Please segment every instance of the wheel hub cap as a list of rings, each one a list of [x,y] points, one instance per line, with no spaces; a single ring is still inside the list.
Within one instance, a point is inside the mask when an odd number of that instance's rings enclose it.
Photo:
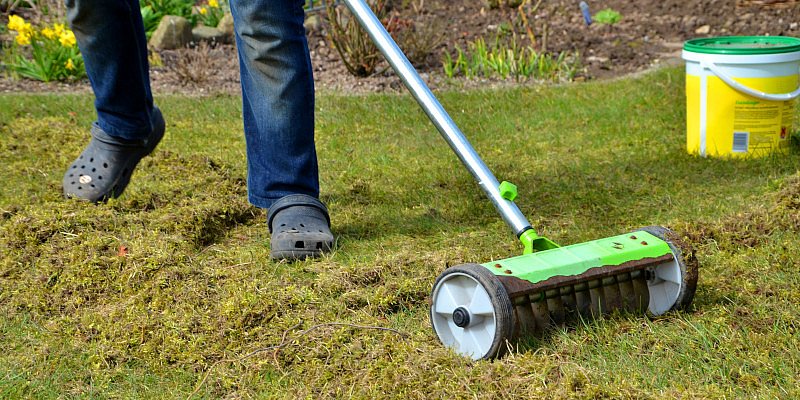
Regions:
[[[470,320],[470,315],[468,310],[463,307],[459,307],[454,310],[452,315],[454,324],[459,327],[462,328],[469,326]]]

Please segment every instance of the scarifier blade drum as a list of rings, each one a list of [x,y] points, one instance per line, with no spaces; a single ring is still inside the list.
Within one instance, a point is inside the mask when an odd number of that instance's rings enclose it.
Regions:
[[[655,250],[654,256],[627,261],[615,265],[591,263],[586,258],[580,259],[586,271],[562,276],[558,272],[534,282],[518,277],[510,268],[520,268],[519,258],[484,264],[466,264],[449,268],[438,277],[432,291],[431,319],[433,328],[442,343],[459,353],[474,359],[488,359],[502,355],[515,340],[528,335],[540,334],[556,326],[561,326],[583,319],[592,319],[616,312],[624,312],[656,316],[674,310],[686,308],[691,302],[696,286],[697,274],[696,263],[691,253],[684,251],[680,243],[669,230],[661,227],[648,227],[636,232],[576,246],[611,244],[613,250],[637,252],[627,249],[625,239],[649,246],[665,245],[665,250]],[[541,269],[539,263],[551,257],[546,251],[522,257],[530,264]],[[553,266],[555,271],[569,271],[570,267],[563,262],[558,266]],[[561,248],[558,257],[568,258],[562,254],[572,246]]]

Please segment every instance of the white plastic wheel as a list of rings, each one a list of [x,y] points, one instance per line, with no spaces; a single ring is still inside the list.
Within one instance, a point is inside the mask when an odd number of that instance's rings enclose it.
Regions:
[[[474,359],[489,358],[495,357],[503,351],[505,342],[509,337],[513,329],[512,310],[510,301],[506,292],[496,277],[484,267],[476,264],[466,264],[448,269],[437,279],[432,292],[431,320],[433,328],[444,345],[453,349],[458,353]]]
[[[656,316],[675,310],[688,308],[691,303],[696,289],[697,277],[697,269],[696,260],[689,254],[689,259],[685,258],[680,246],[676,242],[674,235],[669,229],[658,226],[652,226],[641,229],[668,243],[674,259],[648,269],[649,273],[647,284],[650,296],[648,310],[651,315]]]
[[[647,284],[650,296],[648,310],[652,315],[656,316],[661,315],[671,310],[676,303],[681,292],[682,281],[681,274],[681,270],[677,260],[673,259],[672,261],[658,265],[652,269],[652,278],[647,280]]]

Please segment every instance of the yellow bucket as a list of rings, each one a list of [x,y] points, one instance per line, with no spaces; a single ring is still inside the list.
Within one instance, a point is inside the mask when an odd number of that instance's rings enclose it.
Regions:
[[[796,100],[800,93],[800,38],[779,37],[720,37],[689,40],[685,43],[682,56],[686,62],[687,150],[690,154],[717,157],[760,157],[787,149],[794,124]]]

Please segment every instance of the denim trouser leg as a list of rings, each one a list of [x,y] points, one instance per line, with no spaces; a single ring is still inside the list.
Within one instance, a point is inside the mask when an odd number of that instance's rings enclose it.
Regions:
[[[95,106],[98,116],[97,123],[101,129],[110,135],[133,140],[145,138],[151,131],[150,114],[153,107],[153,101],[150,89],[147,55],[147,45],[138,0],[66,0],[68,20],[74,32],[85,63],[87,73],[96,97]]]
[[[244,128],[247,146],[249,201],[259,207],[268,208],[274,200],[289,194],[319,195],[318,171],[314,139],[314,92],[312,71],[303,24],[303,0],[232,0],[231,7],[235,21],[241,73]],[[66,0],[69,20],[83,55],[90,81],[95,93],[99,127],[109,134],[127,139],[141,139],[150,133],[150,115],[153,105],[149,82],[146,41],[137,0]]]
[[[243,119],[247,148],[249,201],[257,207],[267,208],[278,198],[291,194],[304,194],[319,197],[318,169],[314,139],[314,92],[312,71],[304,27],[303,0],[231,0],[231,7],[235,23],[235,33],[239,54],[243,104]]]

